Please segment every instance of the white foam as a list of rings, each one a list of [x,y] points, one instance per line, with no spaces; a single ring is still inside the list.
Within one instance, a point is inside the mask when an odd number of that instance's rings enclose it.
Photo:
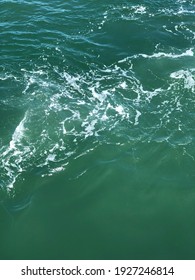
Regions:
[[[107,117],[106,113],[104,113],[101,118],[102,121],[104,121],[108,120],[108,115]]]
[[[63,121],[62,123],[61,121],[63,134],[66,134],[67,132],[66,128],[65,127],[65,121]]]
[[[46,160],[49,161],[54,161],[56,156],[55,154],[50,154],[48,155]]]
[[[59,144],[57,142],[53,147],[49,149],[50,154],[51,153],[56,150],[59,149]]]
[[[23,119],[20,122],[16,128],[12,136],[12,140],[11,140],[7,149],[3,152],[2,156],[6,156],[10,151],[15,150],[17,149],[16,145],[20,143],[21,140],[24,136],[25,131],[25,127],[24,125],[27,118],[27,112],[26,112]],[[15,151],[15,155],[17,152],[18,151]]]
[[[0,80],[4,81],[10,79],[18,80],[14,75],[10,74],[1,74],[0,76]]]
[[[80,81],[80,76],[72,76],[66,72],[64,72],[63,75],[64,79],[65,78],[69,85],[70,85],[75,89],[79,91],[80,89],[81,91],[79,84],[78,86],[79,79]]]
[[[10,182],[7,186],[8,191],[9,190],[13,189],[14,185],[16,181],[17,177],[14,177],[12,181],[13,182]]]
[[[26,112],[23,119],[20,122],[15,129],[15,130],[12,136],[12,140],[10,141],[9,145],[2,147],[3,153],[2,151],[1,158],[2,158],[1,163],[2,170],[4,170],[3,175],[6,179],[7,185],[7,189],[9,189],[13,188],[16,181],[19,176],[27,166],[25,163],[26,159],[30,159],[33,154],[33,150],[34,148],[29,146],[27,141],[24,145],[24,142],[22,141],[25,137],[26,126],[25,128],[25,126],[28,119],[28,112]]]
[[[52,174],[61,172],[65,170],[65,167],[64,166],[60,166],[60,167],[53,168],[50,172]]]
[[[8,184],[10,189],[15,184],[16,178],[20,177],[21,173],[32,167],[40,168],[41,176],[52,176],[54,173],[63,171],[73,158],[84,155],[86,148],[89,143],[102,143],[101,141],[111,142],[117,145],[123,145],[123,137],[127,137],[120,132],[128,127],[135,131],[140,122],[141,114],[145,115],[146,110],[151,108],[156,115],[155,124],[145,124],[150,128],[151,125],[155,125],[155,132],[169,121],[172,121],[172,115],[176,110],[182,112],[183,100],[178,98],[177,101],[171,94],[177,85],[181,86],[182,81],[182,88],[194,89],[195,83],[194,70],[181,70],[170,74],[170,78],[177,80],[172,82],[170,86],[164,85],[163,88],[156,88],[148,91],[133,71],[135,65],[133,60],[138,57],[159,59],[157,58],[177,58],[185,56],[192,57],[194,53],[193,49],[188,49],[181,53],[172,53],[158,52],[159,45],[157,45],[154,53],[150,55],[142,54],[135,56],[125,58],[108,66],[104,65],[101,70],[99,67],[81,75],[71,75],[66,72],[61,73],[57,67],[55,70],[59,75],[60,81],[48,81],[52,75],[39,73],[36,73],[39,77],[36,81],[35,72],[31,77],[29,73],[26,74],[29,85],[35,81],[37,86],[29,88],[28,93],[30,96],[30,113],[26,114],[15,129],[10,142],[6,147],[1,150],[2,161]],[[39,80],[41,89],[39,96],[34,89],[39,86]],[[84,140],[89,136],[94,136],[88,141]],[[31,88],[36,95],[32,96]],[[159,98],[151,99],[158,94]],[[120,133],[122,141],[117,137]],[[142,132],[140,129],[140,140],[142,136]],[[164,142],[164,135],[161,136]],[[152,134],[148,138],[152,139]]]
[[[184,52],[185,53],[179,54],[167,53],[161,52],[155,53],[151,55],[141,54],[135,56],[137,57],[141,57],[139,56],[146,58],[159,58],[163,57],[174,58],[178,58],[188,56],[194,56],[194,52],[191,50],[193,49],[189,49]]]
[[[109,93],[105,90],[102,91],[102,93],[97,93],[95,89],[95,87],[91,87],[90,89],[93,97],[101,102],[103,102],[106,98],[108,94],[109,96]]]
[[[139,124],[139,117],[141,116],[141,112],[137,110],[136,111],[135,121],[134,124],[135,126]]]
[[[97,122],[96,118],[95,120],[92,120],[90,124],[89,122],[88,124],[85,128],[86,135],[84,136],[86,137],[90,136],[94,134],[95,126]]]
[[[193,71],[185,70],[181,70],[174,72],[170,74],[170,77],[176,79],[183,79],[184,81],[184,88],[189,89],[190,89],[194,90],[195,88],[195,77],[193,73],[195,71],[191,70]]]
[[[127,88],[127,84],[125,80],[124,82],[123,82],[120,84],[119,85],[122,89],[126,89]]]
[[[27,118],[27,111],[24,116],[24,117],[16,128],[12,136],[12,140],[10,142],[10,148],[15,148],[15,144],[19,142],[20,142],[24,135],[25,129],[24,125]]]
[[[195,10],[189,10],[185,9],[181,6],[179,9],[178,14],[193,14],[194,15],[195,14]]]
[[[146,11],[146,7],[145,7],[141,5],[139,6],[140,5],[136,6],[131,7],[134,9],[134,13],[139,14],[144,14],[148,11]]]

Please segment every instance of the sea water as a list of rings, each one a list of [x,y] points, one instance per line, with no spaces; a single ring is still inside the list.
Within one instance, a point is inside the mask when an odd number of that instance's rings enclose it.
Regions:
[[[195,259],[195,54],[195,0],[189,0],[99,1],[89,0],[48,1],[0,0],[0,259]]]

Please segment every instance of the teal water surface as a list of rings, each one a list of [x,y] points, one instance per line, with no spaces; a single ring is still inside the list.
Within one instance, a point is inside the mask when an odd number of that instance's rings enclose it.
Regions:
[[[98,1],[86,0],[50,1],[0,0],[0,259],[195,259],[195,55],[195,0],[190,0]]]

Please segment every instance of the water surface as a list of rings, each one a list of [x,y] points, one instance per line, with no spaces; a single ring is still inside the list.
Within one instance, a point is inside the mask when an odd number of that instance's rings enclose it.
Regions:
[[[195,0],[133,1],[57,0],[53,2],[46,0],[35,1],[13,0],[0,0],[0,7],[0,190],[0,259],[195,259],[195,252],[195,127],[195,60],[194,56],[195,30],[194,18],[195,8]]]

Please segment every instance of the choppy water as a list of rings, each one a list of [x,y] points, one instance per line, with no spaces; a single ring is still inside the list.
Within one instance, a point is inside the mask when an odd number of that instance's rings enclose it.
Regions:
[[[1,258],[99,259],[112,258],[142,259],[175,258],[184,259],[195,258],[195,97],[195,1],[181,0],[151,1],[102,1],[70,0],[42,1],[0,0],[0,224],[1,228],[0,253]]]

